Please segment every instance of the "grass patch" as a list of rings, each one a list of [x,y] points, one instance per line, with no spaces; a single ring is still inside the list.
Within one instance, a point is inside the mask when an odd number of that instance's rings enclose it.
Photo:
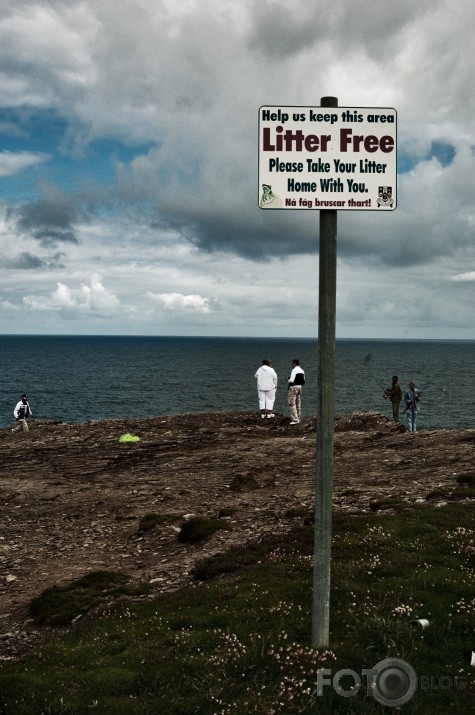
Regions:
[[[241,571],[257,563],[265,562],[270,553],[280,552],[284,553],[290,548],[295,554],[296,543],[309,544],[309,532],[306,532],[304,537],[299,539],[300,530],[296,529],[293,533],[293,538],[290,543],[287,537],[271,537],[252,543],[248,543],[245,549],[238,547],[205,558],[198,562],[191,572],[195,579],[205,581],[221,576]]]
[[[225,521],[218,519],[210,519],[197,517],[188,520],[183,523],[177,537],[181,543],[195,543],[209,539],[213,534],[220,530],[230,530],[230,525]]]
[[[304,507],[290,507],[285,513],[285,517],[290,518],[302,517],[306,517],[308,514],[308,508]]]
[[[439,499],[437,500],[445,500],[450,498],[452,491],[448,488],[439,488],[429,492],[426,496],[427,501]]]
[[[97,606],[106,599],[115,598],[122,596],[138,595],[148,589],[145,585],[135,586],[128,586],[128,577],[123,574],[115,572],[100,571],[92,572],[81,578],[63,586],[53,586],[44,591],[30,603],[30,613],[37,625],[60,626],[65,626],[70,624],[80,616]]]
[[[475,576],[471,564],[475,550],[475,504],[457,503],[441,508],[426,506],[397,514],[373,513],[361,516],[335,515],[333,526],[330,648],[317,650],[310,647],[313,579],[313,528],[303,528],[231,554],[231,561],[241,563],[232,578],[209,580],[198,586],[150,600],[126,602],[112,608],[103,601],[92,618],[21,661],[0,667],[0,712],[4,715],[77,715],[94,711],[107,715],[192,715],[234,715],[238,713],[268,715],[321,714],[379,715],[387,710],[366,689],[364,670],[387,658],[399,658],[410,664],[417,674],[417,690],[402,708],[404,715],[472,712],[475,693],[470,658],[475,638]],[[331,680],[341,669],[350,669],[361,676],[362,686],[352,697],[344,697],[331,686]],[[220,563],[211,559],[206,562],[216,575],[230,572],[224,554]],[[330,684],[317,691],[317,672],[323,667]],[[338,683],[348,691],[355,682],[350,675]],[[412,626],[415,619],[427,619],[430,625],[424,629]]]
[[[228,506],[220,509],[218,514],[219,518],[230,517],[231,517],[236,514],[237,510],[238,511],[237,507]]]
[[[468,485],[464,488],[460,488],[456,490],[452,495],[451,493],[451,498],[456,500],[469,499],[475,499],[475,486],[470,486]]]
[[[370,502],[370,509],[373,511],[380,511],[391,510],[397,513],[400,513],[407,510],[411,508],[411,505],[407,502],[402,501],[398,499],[393,499],[388,499],[374,500]]]
[[[469,472],[465,472],[457,475],[456,480],[457,484],[462,485],[466,485],[471,486],[475,488],[475,471],[471,471]]]

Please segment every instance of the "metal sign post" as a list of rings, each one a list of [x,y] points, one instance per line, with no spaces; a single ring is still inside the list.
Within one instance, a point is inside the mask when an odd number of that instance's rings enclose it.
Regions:
[[[312,629],[312,646],[317,648],[328,647],[329,639],[333,475],[333,440],[335,409],[335,351],[337,236],[337,210],[391,212],[397,204],[396,111],[391,108],[370,108],[339,107],[337,97],[322,97],[320,107],[288,107],[262,106],[259,110],[259,207],[263,209],[320,210],[318,353],[317,420],[317,460],[315,494],[315,527]]]
[[[335,369],[336,285],[337,259],[337,210],[321,210],[320,215],[318,342],[317,395],[317,424],[315,506],[314,561],[312,623],[312,646],[317,648],[329,646],[329,625],[330,603],[332,515],[333,473],[333,455]],[[322,97],[321,107],[338,107],[338,98]]]

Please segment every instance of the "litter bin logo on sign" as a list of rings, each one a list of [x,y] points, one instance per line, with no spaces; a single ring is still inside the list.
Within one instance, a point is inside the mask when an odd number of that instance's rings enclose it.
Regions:
[[[392,211],[397,206],[397,172],[396,111],[391,108],[299,107],[278,107],[264,106],[259,109],[259,207],[263,209],[326,209]]]

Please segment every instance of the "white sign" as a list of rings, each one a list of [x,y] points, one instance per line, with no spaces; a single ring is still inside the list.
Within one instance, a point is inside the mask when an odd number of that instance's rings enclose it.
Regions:
[[[267,209],[325,209],[393,211],[397,203],[397,173],[396,110],[389,108],[305,107],[285,107],[263,106],[259,110],[259,207]]]

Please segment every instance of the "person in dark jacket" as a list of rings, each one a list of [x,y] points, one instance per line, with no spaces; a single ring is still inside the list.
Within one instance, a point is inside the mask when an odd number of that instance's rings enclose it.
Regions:
[[[28,401],[27,394],[22,394],[20,401],[16,405],[13,412],[15,418],[18,424],[12,431],[14,432],[19,431],[24,431],[28,432],[29,428],[27,423],[27,419],[32,416],[32,412]]]
[[[393,418],[395,422],[399,422],[399,410],[400,404],[402,400],[402,391],[401,387],[398,382],[398,376],[392,376],[392,382],[391,387],[384,389],[384,395],[386,399],[388,396],[392,404]]]
[[[300,366],[298,359],[294,358],[292,361],[292,370],[289,378],[288,379],[288,402],[291,420],[290,424],[294,425],[299,423],[301,418],[302,390],[305,380],[305,375],[304,371]]]

